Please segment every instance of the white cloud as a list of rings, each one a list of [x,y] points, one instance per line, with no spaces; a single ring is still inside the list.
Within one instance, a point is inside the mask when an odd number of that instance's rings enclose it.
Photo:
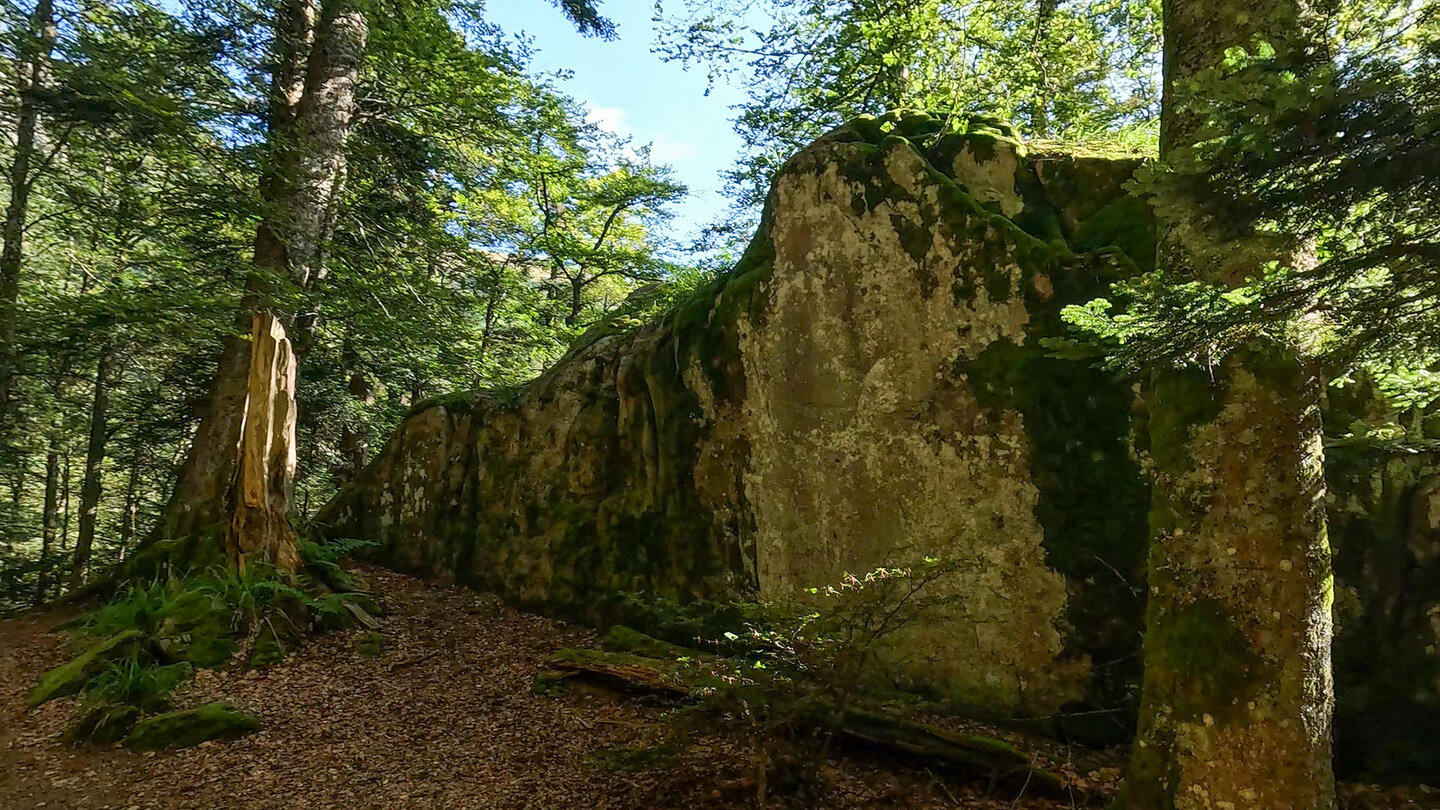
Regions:
[[[628,137],[634,135],[627,123],[630,114],[624,108],[599,106],[586,103],[588,117],[590,121],[615,134]]]
[[[620,137],[631,138],[633,146],[651,145],[653,159],[659,163],[680,163],[698,156],[698,149],[694,143],[680,140],[664,133],[653,134],[639,131],[631,124],[629,111],[622,108],[602,106],[586,103],[588,119],[602,128]]]

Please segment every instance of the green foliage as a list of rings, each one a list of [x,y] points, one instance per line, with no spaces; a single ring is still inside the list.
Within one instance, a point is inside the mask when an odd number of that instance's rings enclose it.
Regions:
[[[147,665],[134,658],[111,663],[107,669],[89,681],[85,688],[88,697],[101,702],[135,706],[147,712],[161,712],[170,709],[170,692],[193,675],[194,668],[186,661],[163,666]]]
[[[1229,260],[1230,248],[1242,240],[1269,248],[1240,278],[1178,277],[1172,266],[1117,286],[1109,297],[1067,311],[1067,320],[1110,355],[1112,365],[1129,370],[1155,366],[1210,366],[1257,336],[1297,346],[1340,378],[1357,371],[1384,383],[1392,395],[1415,407],[1434,400],[1439,322],[1435,318],[1440,272],[1440,164],[1434,134],[1440,131],[1440,13],[1433,4],[1386,0],[1327,9],[1316,22],[1317,45],[1304,51],[1279,53],[1266,42],[1232,50],[1225,64],[1196,76],[1187,91],[1197,108],[1180,111],[1202,121],[1199,144],[1176,151],[1142,178],[1140,187],[1158,206],[1204,225],[1204,237],[1222,249],[1200,260],[1220,268]]]
[[[856,116],[903,108],[983,113],[1018,122],[1033,137],[1073,140],[1116,131],[1138,135],[1158,115],[1159,3],[1152,0],[1105,0],[1068,3],[974,2],[967,0],[862,0],[858,2],[771,0],[762,3],[686,1],[683,12],[662,17],[660,52],[665,58],[705,66],[712,80],[735,80],[750,94],[735,122],[746,149],[728,178],[739,204],[752,208],[762,202],[771,177],[788,156],[823,133]]]
[[[0,509],[0,611],[53,599],[67,587],[89,435],[103,436],[104,462],[91,477],[97,524],[93,568],[98,574],[119,563],[151,536],[207,393],[221,341],[231,334],[248,278],[257,280],[264,301],[292,323],[312,323],[302,364],[296,509],[303,521],[362,468],[372,448],[414,405],[436,391],[508,388],[539,373],[641,283],[687,274],[657,234],[683,188],[644,152],[607,135],[587,120],[587,110],[530,69],[530,46],[487,23],[480,3],[364,4],[370,32],[358,95],[363,101],[345,151],[348,170],[334,200],[337,226],[326,242],[325,283],[301,290],[288,278],[257,277],[252,258],[272,149],[265,114],[272,77],[275,10],[238,2],[167,5],[58,0],[61,24],[39,119],[47,150],[35,163],[19,293],[16,354],[22,358],[13,408],[0,414],[0,474],[9,494]],[[595,1],[565,0],[556,4],[583,32],[605,38],[615,33]],[[0,46],[10,59],[28,25],[24,8],[1,9]],[[95,407],[101,360],[107,361],[108,410]],[[340,573],[320,560],[310,574],[347,588]],[[7,110],[19,104],[9,84],[3,90]]]
[[[141,652],[145,635],[140,630],[132,628],[109,637],[99,642],[68,662],[44,674],[28,694],[27,701],[32,708],[55,698],[80,692],[90,680],[105,672],[111,661],[137,657]]]
[[[148,630],[155,626],[174,597],[174,588],[167,582],[155,581],[148,584],[140,583],[127,583],[119,594],[87,615],[82,626],[87,631],[98,636],[108,636],[134,629]]]
[[[327,538],[323,543],[307,539],[300,540],[298,544],[302,559],[306,565],[334,566],[342,559],[362,550],[376,547],[380,544],[373,540],[356,538]]]
[[[140,717],[141,712],[138,707],[122,703],[95,701],[83,705],[73,723],[67,729],[63,737],[69,742],[78,743],[88,741],[103,745],[120,741],[128,734]]]
[[[963,610],[963,603],[946,583],[976,565],[975,560],[927,558],[909,565],[879,567],[861,575],[845,574],[839,581],[810,588],[805,599],[769,604],[758,612],[763,620],[749,622],[741,632],[724,632],[716,639],[699,639],[696,648],[726,650],[727,657],[679,657],[688,668],[687,680],[701,698],[699,710],[706,718],[722,717],[738,726],[743,736],[755,741],[757,755],[776,793],[802,802],[812,798],[821,781],[820,768],[845,720],[879,699],[896,696],[895,681],[885,674],[918,662],[907,661],[896,642],[903,634]],[[618,641],[635,648],[634,640],[623,633]],[[651,653],[658,652],[653,639],[641,645]]]

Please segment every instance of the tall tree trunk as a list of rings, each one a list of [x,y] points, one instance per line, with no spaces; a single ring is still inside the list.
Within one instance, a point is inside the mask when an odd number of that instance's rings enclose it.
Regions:
[[[60,548],[62,552],[68,551],[70,547],[71,512],[70,508],[71,496],[71,457],[68,448],[62,452],[62,457],[59,512],[61,517]]]
[[[0,249],[0,432],[7,430],[17,360],[18,293],[23,256],[23,238],[33,180],[32,167],[35,153],[38,110],[35,91],[43,86],[47,66],[56,38],[53,0],[39,0],[32,15],[28,35],[24,38],[18,61],[19,75],[17,85],[19,104],[16,122],[16,140],[8,177],[10,192],[3,225],[3,245]]]
[[[15,471],[11,481],[11,496],[9,506],[9,519],[0,534],[0,538],[5,544],[7,550],[13,550],[14,544],[21,539],[21,519],[25,484],[28,472],[28,458],[21,454],[15,467]]]
[[[136,521],[139,509],[138,496],[138,487],[141,450],[137,442],[132,450],[124,497],[122,518],[119,535],[119,558],[122,562],[127,554],[135,534]]]
[[[339,442],[340,466],[335,480],[342,485],[353,479],[365,465],[368,445],[364,422],[358,415],[347,414],[344,418]],[[373,389],[364,370],[360,356],[354,346],[353,340],[348,337],[344,342],[343,355],[350,372],[349,394],[359,405],[368,406],[374,403]]]
[[[571,282],[570,297],[568,313],[565,319],[566,324],[572,326],[576,324],[583,309],[583,300],[582,296],[584,284],[583,276],[579,272]]]
[[[93,397],[87,443],[86,462],[81,492],[81,509],[76,547],[71,574],[71,590],[77,592],[85,583],[91,562],[102,486],[102,471],[108,436],[108,410],[113,349],[107,338],[103,338],[99,353],[93,389]]]
[[[51,427],[46,458],[46,474],[42,520],[42,532],[41,565],[37,581],[36,604],[42,604],[47,600],[50,584],[50,561],[59,524],[60,433],[61,427],[57,418]]]
[[[254,261],[258,272],[251,277],[242,306],[242,319],[271,317],[261,309],[270,283],[280,277],[305,290],[323,277],[324,247],[335,221],[335,203],[345,177],[345,146],[355,118],[355,85],[363,59],[368,31],[365,18],[349,0],[328,0],[316,21],[313,2],[292,0],[282,7],[276,36],[277,60],[269,130],[270,167],[260,186],[267,208],[255,236]],[[252,526],[267,533],[274,514],[288,510],[289,487],[270,493],[286,502],[268,502],[264,515],[231,513],[237,506],[230,494],[242,474],[241,450],[251,396],[253,360],[251,343],[238,336],[226,341],[210,395],[176,488],[156,532],[169,537],[189,536],[223,528],[231,554],[270,553],[282,532],[249,539],[234,536]],[[271,561],[286,567],[298,559],[292,537]],[[307,317],[303,332],[313,327],[313,317]]]
[[[1331,758],[1331,560],[1326,536],[1318,373],[1292,345],[1255,340],[1210,371],[1158,370],[1145,391],[1154,485],[1144,677],[1139,731],[1123,796],[1126,806],[1138,810],[1234,807],[1250,810],[1329,810],[1335,803]],[[1167,0],[1165,7],[1165,91],[1162,120],[1162,158],[1183,165],[1206,117],[1206,92],[1195,76],[1221,66],[1226,50],[1264,38],[1282,52],[1300,46],[1302,11],[1294,0],[1256,1]],[[1223,238],[1210,231],[1185,195],[1163,186],[1155,201],[1161,225],[1160,266],[1182,280],[1234,286],[1285,249],[1261,237]]]

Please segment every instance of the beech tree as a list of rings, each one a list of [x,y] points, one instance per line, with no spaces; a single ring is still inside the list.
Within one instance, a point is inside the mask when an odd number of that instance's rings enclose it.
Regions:
[[[227,339],[197,433],[160,528],[167,537],[191,536],[221,526],[228,555],[241,564],[249,556],[291,570],[299,560],[287,515],[294,474],[294,359],[285,329],[267,308],[272,285],[287,282],[302,292],[323,276],[326,243],[334,227],[337,199],[345,178],[346,146],[356,115],[355,85],[364,58],[368,25],[365,15],[350,0],[328,0],[318,7],[310,0],[290,0],[278,6],[273,24],[271,86],[267,127],[267,166],[260,185],[265,208],[253,242],[255,271],[247,283],[241,318],[252,321],[251,341],[238,334]],[[291,329],[302,334],[314,325],[303,315],[291,321]],[[265,340],[263,352],[253,339]]]
[[[1129,808],[1329,808],[1335,805],[1331,750],[1332,689],[1330,664],[1332,580],[1325,526],[1323,460],[1319,399],[1323,384],[1302,323],[1292,323],[1281,335],[1255,335],[1212,363],[1173,358],[1154,367],[1144,388],[1153,489],[1142,704],[1123,800]],[[1213,88],[1256,78],[1232,66],[1243,49],[1304,50],[1308,20],[1294,0],[1238,4],[1169,0],[1164,7],[1165,43],[1161,160],[1178,166],[1195,159],[1195,146],[1206,139]],[[1234,289],[1273,261],[1304,267],[1309,245],[1254,229],[1220,229],[1182,189],[1160,187],[1153,200],[1160,227],[1159,267],[1166,279]]]

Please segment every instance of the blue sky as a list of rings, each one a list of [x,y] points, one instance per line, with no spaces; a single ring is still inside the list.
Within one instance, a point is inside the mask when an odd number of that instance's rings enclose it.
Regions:
[[[652,143],[655,162],[672,164],[679,180],[689,186],[692,192],[679,209],[673,236],[683,241],[725,209],[717,172],[732,165],[740,143],[730,124],[731,105],[743,100],[743,92],[719,82],[706,97],[707,82],[703,67],[686,71],[677,63],[666,63],[650,51],[655,39],[652,4],[643,0],[606,0],[600,10],[618,26],[619,39],[611,42],[579,36],[566,18],[546,0],[490,0],[485,6],[485,18],[511,34],[523,31],[533,37],[536,52],[532,68],[543,73],[569,69],[574,77],[559,84],[565,92],[589,106],[593,120],[639,144]]]

